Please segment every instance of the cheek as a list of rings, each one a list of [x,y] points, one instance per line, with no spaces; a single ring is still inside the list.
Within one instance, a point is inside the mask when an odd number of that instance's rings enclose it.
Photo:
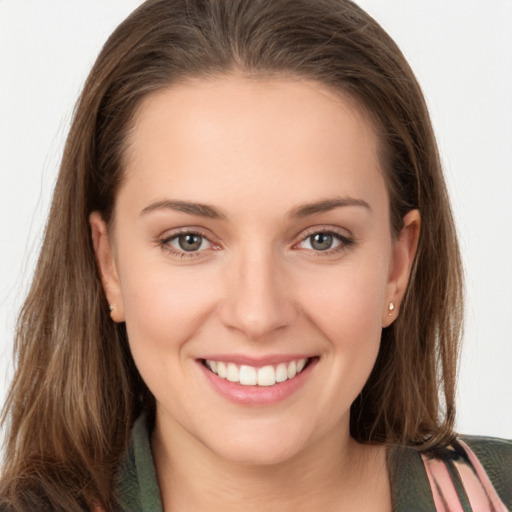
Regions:
[[[125,321],[131,353],[140,375],[159,403],[165,403],[177,417],[184,417],[187,403],[194,403],[198,399],[194,396],[189,377],[194,371],[193,359],[194,340],[215,307],[212,287],[208,286],[201,272],[191,272],[156,263],[152,265],[146,263],[135,272],[127,272],[123,285],[123,296],[125,311]]]
[[[348,265],[338,269],[321,281],[312,279],[308,284],[303,283],[303,293],[306,310],[313,321],[336,346],[357,345],[379,342],[382,326],[382,313],[386,298],[387,273],[385,267],[378,265]]]
[[[127,331],[134,358],[153,359],[167,365],[172,361],[160,357],[167,351],[176,352],[194,335],[214,307],[215,297],[213,288],[200,269],[192,267],[177,268],[160,261],[148,262],[147,258],[138,260],[134,254],[126,264],[120,276],[121,281]]]
[[[326,357],[330,359],[329,371],[331,376],[326,381],[326,396],[340,396],[340,404],[349,405],[361,391],[370,374],[379,351],[382,331],[382,313],[386,298],[387,271],[383,266],[370,264],[366,265],[350,265],[337,269],[337,273],[324,280],[323,285],[316,284],[307,287],[308,292],[304,304],[304,309],[311,322],[327,341]]]

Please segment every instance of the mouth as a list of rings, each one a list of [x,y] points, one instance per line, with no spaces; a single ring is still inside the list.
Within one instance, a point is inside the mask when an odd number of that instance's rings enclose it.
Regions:
[[[259,366],[259,367],[246,364],[237,364],[233,362],[209,359],[200,360],[205,368],[220,378],[232,383],[238,384],[243,386],[271,387],[294,379],[310,366],[319,357],[306,357],[278,363],[278,364]]]

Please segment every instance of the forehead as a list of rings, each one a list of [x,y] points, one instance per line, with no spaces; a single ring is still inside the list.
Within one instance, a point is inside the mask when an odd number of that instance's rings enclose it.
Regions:
[[[223,76],[214,78],[193,80],[175,85],[148,96],[140,105],[130,131],[125,161],[125,182],[120,191],[130,184],[139,194],[193,196],[186,198],[210,202],[218,193],[224,200],[226,194],[236,195],[238,199],[257,194],[270,198],[269,192],[277,187],[281,192],[281,201],[293,208],[293,203],[331,195],[381,195],[385,189],[378,157],[379,140],[367,115],[353,101],[317,82],[291,78],[251,78],[239,76]]]

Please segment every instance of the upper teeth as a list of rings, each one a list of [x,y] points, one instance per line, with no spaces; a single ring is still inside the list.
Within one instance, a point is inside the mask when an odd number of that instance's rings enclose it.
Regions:
[[[304,358],[286,363],[280,363],[274,366],[270,365],[257,368],[249,365],[237,365],[234,363],[229,363],[220,361],[206,360],[206,366],[214,373],[226,380],[248,386],[271,386],[277,383],[283,382],[294,377],[302,371],[306,365],[307,359]]]

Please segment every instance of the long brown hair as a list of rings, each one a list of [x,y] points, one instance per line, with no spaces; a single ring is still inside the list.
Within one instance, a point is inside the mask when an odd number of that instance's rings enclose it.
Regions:
[[[218,75],[236,70],[254,76],[289,75],[317,80],[354,99],[372,118],[382,141],[381,157],[390,196],[392,234],[398,234],[405,214],[416,207],[421,212],[422,224],[418,250],[409,285],[398,319],[383,332],[381,348],[374,370],[351,410],[351,433],[358,441],[412,445],[424,451],[445,445],[453,438],[455,377],[462,316],[462,276],[456,234],[429,115],[417,81],[397,46],[375,21],[349,0],[149,0],[128,17],[109,38],[93,67],[77,105],[63,157],[44,240],[32,286],[19,318],[15,345],[17,369],[2,416],[8,427],[4,469],[0,482],[0,497],[15,510],[82,510],[98,504],[107,509],[114,508],[113,490],[116,467],[127,445],[132,422],[142,410],[154,415],[154,400],[138,374],[130,354],[124,326],[111,322],[94,257],[88,220],[90,212],[98,209],[107,221],[111,220],[116,193],[123,176],[122,158],[127,133],[137,107],[146,95],[190,77]]]

